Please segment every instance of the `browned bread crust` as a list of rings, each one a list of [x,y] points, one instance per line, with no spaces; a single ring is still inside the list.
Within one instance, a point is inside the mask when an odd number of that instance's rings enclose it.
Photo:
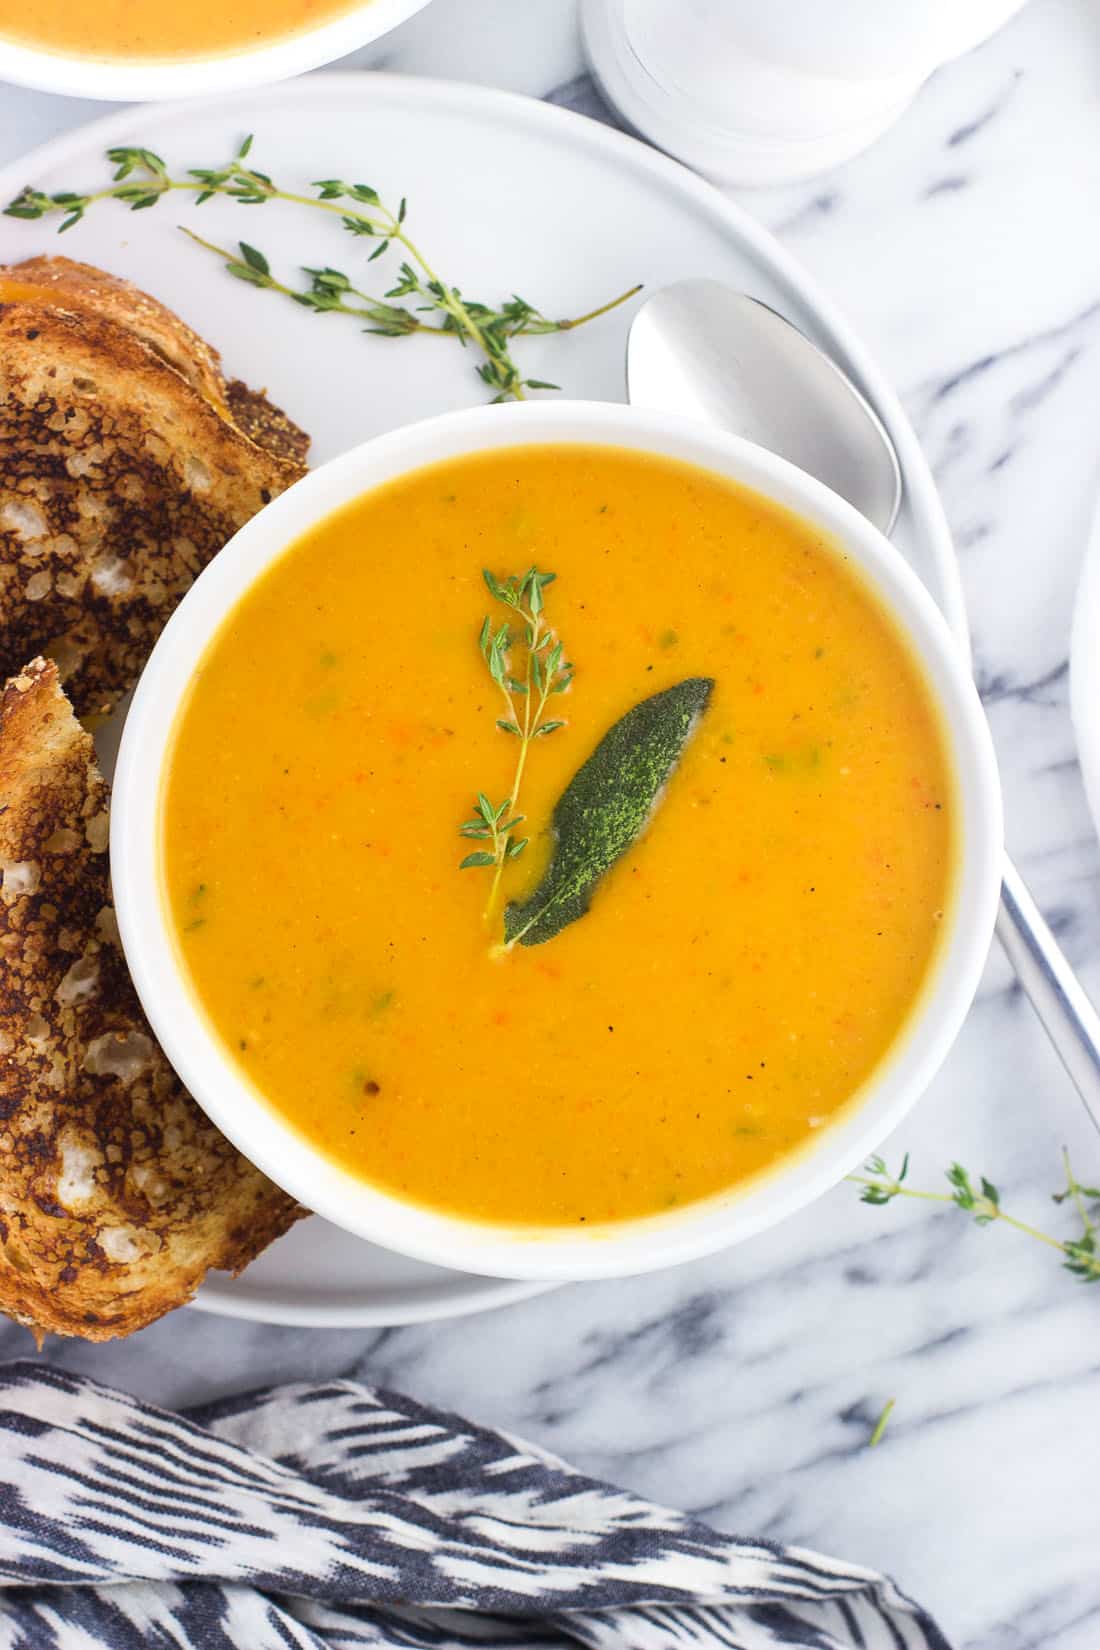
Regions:
[[[233,422],[256,444],[278,457],[300,466],[305,466],[311,439],[278,407],[269,400],[265,392],[252,390],[240,380],[232,380],[225,385],[225,397]]]
[[[26,659],[42,652],[55,658],[79,716],[104,712],[132,687],[166,621],[196,575],[246,521],[302,474],[301,465],[262,450],[204,400],[178,372],[128,328],[104,316],[23,301],[0,305],[0,677],[14,674]]]
[[[91,745],[60,688],[55,664],[39,659],[6,684],[0,697],[0,1309],[33,1330],[105,1340],[138,1330],[190,1298],[209,1268],[238,1272],[304,1212],[237,1152],[191,1099],[166,1061],[142,1013],[120,948],[108,883],[108,794]]]

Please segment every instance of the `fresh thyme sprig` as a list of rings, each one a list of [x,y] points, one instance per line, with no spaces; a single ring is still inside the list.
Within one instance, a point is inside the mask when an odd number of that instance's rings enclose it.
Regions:
[[[557,575],[530,567],[524,574],[498,579],[488,568],[482,576],[492,597],[510,609],[519,628],[518,634],[507,619],[494,629],[490,615],[484,618],[478,644],[490,675],[504,700],[506,714],[496,720],[499,730],[520,742],[511,788],[505,801],[495,806],[480,792],[472,817],[459,826],[461,836],[487,842],[489,847],[469,853],[459,867],[493,867],[494,874],[485,910],[486,921],[493,917],[505,864],[521,854],[529,841],[513,834],[525,817],[515,814],[529,751],[535,739],[547,737],[566,725],[564,718],[543,718],[550,698],[568,691],[575,667],[565,659],[564,646],[544,617],[544,592]],[[512,668],[512,652],[519,639],[525,656],[518,675]]]
[[[942,1193],[918,1190],[906,1184],[910,1155],[904,1157],[898,1174],[892,1174],[881,1156],[873,1156],[864,1164],[864,1174],[847,1177],[862,1187],[861,1200],[869,1205],[882,1206],[899,1196],[954,1205],[985,1227],[999,1221],[1062,1253],[1064,1267],[1084,1282],[1100,1282],[1100,1253],[1096,1237],[1100,1226],[1094,1211],[1100,1203],[1100,1188],[1081,1184],[1073,1173],[1068,1151],[1063,1151],[1066,1186],[1052,1197],[1055,1204],[1072,1203],[1081,1224],[1081,1236],[1066,1240],[1058,1239],[1010,1215],[1001,1206],[999,1189],[984,1176],[978,1177],[977,1188],[969,1171],[956,1162],[945,1172],[951,1191]]]
[[[134,211],[150,209],[175,191],[192,196],[197,206],[219,196],[243,206],[261,206],[277,200],[337,215],[348,234],[374,242],[367,263],[374,262],[396,244],[407,253],[394,284],[379,298],[363,292],[345,272],[329,267],[302,266],[310,282],[301,288],[276,279],[263,252],[242,240],[237,253],[185,230],[196,243],[222,257],[229,273],[251,285],[276,292],[317,313],[345,313],[367,321],[366,332],[391,337],[427,332],[452,337],[482,354],[477,371],[496,401],[525,398],[527,390],[557,389],[557,385],[524,376],[510,353],[513,339],[574,329],[620,305],[641,289],[636,286],[600,307],[572,319],[552,320],[516,294],[497,308],[465,298],[459,288],[442,280],[407,233],[405,199],[392,211],[370,185],[331,178],[313,183],[314,195],[282,189],[269,175],[248,164],[253,139],[249,135],[229,162],[219,167],[188,168],[182,177],[172,177],[163,158],[147,148],[128,145],[107,150],[107,159],[115,169],[112,184],[97,191],[45,193],[27,186],[4,210],[9,217],[32,220],[60,214],[59,233],[75,227],[91,207],[105,200],[118,200]],[[426,313],[438,317],[434,322],[420,319]],[[395,300],[416,299],[413,307]]]

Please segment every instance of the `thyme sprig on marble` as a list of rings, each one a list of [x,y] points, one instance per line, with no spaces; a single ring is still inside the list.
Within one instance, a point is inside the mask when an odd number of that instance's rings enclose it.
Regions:
[[[877,1447],[881,1442],[896,1404],[896,1398],[891,1397],[886,1403],[878,1416],[868,1440],[868,1447]]]
[[[574,318],[553,320],[516,294],[497,307],[466,298],[458,287],[443,280],[408,235],[406,199],[391,210],[372,186],[335,177],[313,182],[313,195],[283,188],[249,162],[253,139],[248,136],[230,161],[219,167],[189,167],[182,176],[171,176],[165,161],[148,147],[124,146],[108,149],[106,158],[115,169],[112,184],[96,191],[45,193],[27,186],[4,210],[9,217],[31,220],[60,215],[59,233],[71,229],[99,202],[115,199],[135,211],[150,209],[175,192],[191,196],[197,206],[221,196],[243,206],[261,206],[278,201],[337,215],[348,234],[373,242],[368,265],[397,245],[406,252],[395,281],[380,297],[367,292],[347,273],[329,266],[301,266],[308,282],[294,286],[275,277],[266,256],[252,244],[240,241],[236,252],[185,229],[192,241],[221,257],[229,274],[257,288],[273,291],[317,313],[342,313],[366,322],[365,332],[388,337],[427,334],[453,338],[481,354],[477,370],[495,402],[526,398],[527,391],[557,389],[553,383],[524,376],[511,352],[514,339],[575,329],[623,303],[641,289],[636,286],[595,309]]]
[[[1055,1204],[1071,1204],[1080,1224],[1080,1236],[1068,1239],[1059,1239],[1007,1213],[1002,1207],[999,1190],[985,1175],[975,1177],[959,1163],[953,1163],[945,1173],[950,1190],[946,1192],[919,1191],[906,1183],[910,1156],[906,1154],[897,1173],[892,1173],[881,1156],[872,1156],[864,1165],[864,1174],[847,1177],[861,1188],[861,1202],[882,1207],[898,1196],[954,1205],[983,1227],[1001,1222],[1062,1254],[1064,1268],[1086,1283],[1100,1281],[1100,1248],[1098,1244],[1100,1187],[1083,1185],[1074,1175],[1068,1152],[1063,1150],[1065,1188],[1052,1195]]]
[[[566,725],[564,718],[545,716],[550,699],[570,689],[575,668],[565,657],[564,646],[545,617],[544,592],[557,576],[531,566],[525,573],[500,579],[486,568],[482,573],[491,597],[509,609],[512,616],[495,627],[490,616],[485,616],[479,636],[479,649],[492,680],[503,700],[505,713],[495,723],[501,732],[520,741],[511,786],[505,801],[495,805],[480,791],[472,815],[458,828],[462,836],[488,844],[464,857],[460,868],[492,868],[494,873],[485,910],[486,921],[493,919],[505,864],[523,853],[529,840],[515,835],[525,816],[516,813],[528,755],[535,740],[548,737]],[[513,666],[513,656],[517,647],[522,650],[522,662]]]

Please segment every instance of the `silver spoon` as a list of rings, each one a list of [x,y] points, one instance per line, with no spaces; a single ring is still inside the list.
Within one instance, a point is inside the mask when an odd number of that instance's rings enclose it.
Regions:
[[[832,488],[886,534],[894,527],[902,495],[901,469],[891,438],[872,408],[839,367],[791,323],[759,301],[715,281],[699,279],[673,284],[655,293],[638,312],[631,326],[627,354],[628,394],[632,403],[710,421],[776,452]],[[1006,857],[996,931],[1006,954],[1096,1126],[1100,1131],[1100,1019],[1013,864]]]

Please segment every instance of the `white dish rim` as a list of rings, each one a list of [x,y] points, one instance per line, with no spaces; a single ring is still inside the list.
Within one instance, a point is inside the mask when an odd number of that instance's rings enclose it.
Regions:
[[[466,1317],[525,1302],[559,1287],[558,1282],[476,1277],[454,1269],[422,1286],[403,1289],[400,1305],[387,1305],[388,1291],[381,1291],[377,1299],[369,1302],[352,1298],[349,1291],[321,1303],[305,1294],[291,1301],[275,1289],[269,1293],[258,1287],[245,1296],[229,1288],[211,1289],[211,1274],[203,1285],[203,1292],[187,1304],[193,1308],[218,1317],[301,1328],[386,1328],[417,1325]]]
[[[1070,648],[1070,706],[1084,786],[1095,828],[1100,832],[1100,513],[1095,513],[1080,573],[1073,613]]]
[[[998,899],[1003,832],[996,764],[981,705],[956,643],[928,592],[898,551],[845,502],[777,456],[717,430],[687,420],[609,403],[555,401],[467,409],[378,436],[311,473],[245,526],[198,578],[166,626],[140,681],[124,731],[115,780],[111,849],[116,906],[127,959],[152,1027],[187,1088],[240,1150],[303,1203],[353,1234],[419,1260],[493,1277],[556,1281],[628,1275],[700,1257],[742,1241],[800,1208],[858,1166],[894,1128],[927,1086],[963,1024],[984,967]],[[802,1154],[786,1159],[748,1187],[651,1219],[574,1233],[486,1225],[402,1202],[349,1174],[317,1152],[253,1090],[207,1025],[182,971],[161,896],[158,843],[160,775],[174,720],[196,665],[221,620],[258,575],[307,529],[342,504],[389,479],[458,455],[545,442],[578,442],[662,453],[730,476],[794,510],[841,544],[910,641],[935,692],[954,753],[960,827],[957,891],[935,972],[901,1039],[841,1119],[827,1126]]]

